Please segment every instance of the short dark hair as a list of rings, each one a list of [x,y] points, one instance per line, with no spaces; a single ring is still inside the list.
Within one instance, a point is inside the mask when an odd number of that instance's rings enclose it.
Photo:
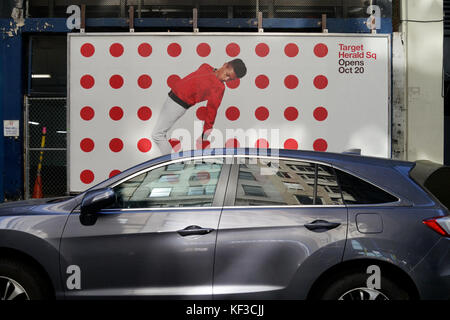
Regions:
[[[235,73],[238,78],[241,78],[245,76],[247,72],[247,69],[244,63],[241,59],[235,59],[233,60],[228,62],[229,65],[231,65]]]

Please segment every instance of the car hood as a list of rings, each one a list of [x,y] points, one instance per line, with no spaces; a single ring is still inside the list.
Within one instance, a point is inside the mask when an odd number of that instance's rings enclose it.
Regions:
[[[68,197],[47,198],[16,201],[7,202],[0,204],[0,216],[9,215],[19,215],[28,213],[32,208],[39,205],[46,204],[55,203],[67,200],[73,197],[66,196]]]

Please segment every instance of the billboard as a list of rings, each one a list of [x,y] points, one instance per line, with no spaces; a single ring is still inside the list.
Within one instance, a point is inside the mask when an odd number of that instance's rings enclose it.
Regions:
[[[69,132],[68,162],[69,188],[70,192],[80,192],[129,167],[168,152],[201,148],[241,147],[276,148],[338,152],[353,148],[361,149],[363,155],[390,157],[390,35],[364,34],[197,33],[116,33],[112,34],[86,33],[82,34],[68,34]]]

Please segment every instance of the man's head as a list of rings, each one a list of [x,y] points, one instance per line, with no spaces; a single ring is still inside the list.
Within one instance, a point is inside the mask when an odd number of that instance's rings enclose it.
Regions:
[[[217,77],[218,77],[220,81],[225,82],[233,80],[244,77],[247,71],[246,67],[244,63],[241,59],[235,59],[233,60],[225,63],[221,68],[217,70]]]

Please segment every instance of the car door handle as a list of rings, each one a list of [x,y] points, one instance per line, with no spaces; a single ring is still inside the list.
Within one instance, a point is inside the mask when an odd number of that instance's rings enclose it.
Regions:
[[[184,237],[184,236],[195,235],[204,235],[212,232],[215,229],[209,228],[203,228],[199,226],[194,225],[190,225],[192,226],[189,226],[184,229],[178,231],[178,235],[179,234]]]
[[[340,224],[341,223],[336,223],[330,222],[323,220],[316,220],[312,222],[304,225],[307,229],[316,232],[324,232],[335,228],[339,226]]]

